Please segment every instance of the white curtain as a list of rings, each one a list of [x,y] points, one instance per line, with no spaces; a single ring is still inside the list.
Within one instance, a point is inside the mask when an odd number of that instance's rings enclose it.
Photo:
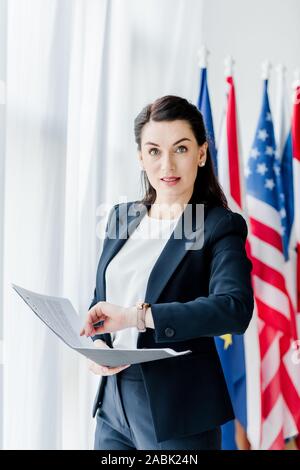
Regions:
[[[5,137],[5,64],[6,60],[5,55],[6,25],[5,16],[6,18],[6,4],[1,0],[0,1],[0,448],[2,448],[3,440],[3,252],[4,246],[3,242],[4,230],[4,161]]]
[[[4,327],[4,383],[4,449],[87,449],[93,447],[94,421],[91,416],[91,407],[99,378],[87,371],[86,361],[67,348],[39,321],[14,292],[11,287],[12,282],[41,293],[69,297],[83,319],[92,298],[97,264],[101,250],[101,240],[97,235],[100,219],[99,204],[111,205],[125,198],[132,201],[141,195],[139,172],[133,130],[133,118],[147,103],[164,94],[178,94],[195,102],[198,91],[197,49],[201,43],[202,0],[65,0],[1,0],[1,10],[5,15],[0,24],[5,26],[5,39],[0,45],[0,61],[6,74],[1,79],[5,88],[5,119],[1,119],[1,166],[4,175],[1,193],[4,211],[0,210],[3,239],[0,235],[0,256],[3,251],[3,300],[0,295]]]

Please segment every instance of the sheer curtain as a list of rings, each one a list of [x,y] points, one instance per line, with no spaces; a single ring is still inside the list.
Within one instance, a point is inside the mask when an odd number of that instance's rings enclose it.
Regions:
[[[4,246],[3,242],[4,230],[4,161],[5,137],[5,66],[6,58],[5,54],[6,32],[6,23],[5,19],[6,15],[6,3],[2,0],[0,0],[0,307],[0,384],[0,448],[2,448],[3,440],[3,307],[3,250]]]
[[[93,447],[94,421],[91,416],[92,402],[99,379],[88,371],[85,360],[66,348],[33,314],[11,289],[12,282],[41,293],[69,297],[83,319],[91,300],[95,283],[95,275],[102,244],[100,234],[104,219],[100,206],[103,202],[109,207],[125,198],[131,200],[140,196],[140,178],[133,132],[133,120],[142,107],[152,100],[165,94],[178,94],[195,101],[198,89],[198,75],[196,51],[201,42],[202,1],[196,0],[81,0],[1,0],[5,37],[0,47],[5,104],[1,105],[1,156],[0,177],[3,173],[1,221],[0,258],[2,252],[3,299],[0,295],[3,316],[4,370],[3,382],[4,392],[3,411],[4,449],[87,449]]]

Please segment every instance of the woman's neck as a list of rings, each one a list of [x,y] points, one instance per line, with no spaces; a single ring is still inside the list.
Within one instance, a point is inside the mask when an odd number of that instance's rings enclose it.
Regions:
[[[171,204],[161,203],[156,203],[156,202],[150,206],[148,213],[148,216],[153,218],[160,219],[175,219],[179,217],[182,213],[184,210],[185,206],[183,204],[175,203]]]

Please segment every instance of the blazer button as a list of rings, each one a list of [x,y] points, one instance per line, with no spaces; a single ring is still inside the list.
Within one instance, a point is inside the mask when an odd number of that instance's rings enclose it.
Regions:
[[[167,337],[171,337],[174,336],[175,332],[174,329],[170,328],[166,328],[165,330],[165,334]]]

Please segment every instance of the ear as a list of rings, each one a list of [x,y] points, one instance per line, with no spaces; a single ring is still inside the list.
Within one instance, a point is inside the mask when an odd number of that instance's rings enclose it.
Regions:
[[[205,166],[204,165],[206,161],[207,155],[208,144],[209,143],[205,142],[199,147],[198,161],[198,165],[203,166]]]

